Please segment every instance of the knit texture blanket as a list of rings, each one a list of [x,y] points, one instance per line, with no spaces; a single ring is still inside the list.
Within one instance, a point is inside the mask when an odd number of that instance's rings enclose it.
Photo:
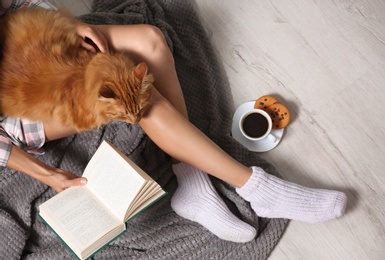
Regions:
[[[278,241],[286,226],[287,220],[257,218],[247,202],[235,193],[234,188],[212,177],[212,182],[236,216],[257,228],[258,232],[256,239],[248,243],[233,243],[219,239],[200,225],[178,216],[170,207],[170,200],[178,184],[172,171],[170,157],[161,151],[145,134],[139,126],[116,122],[96,130],[72,136],[46,144],[46,153],[38,158],[49,165],[64,169],[80,175],[93,154],[104,139],[114,144],[154,178],[169,194],[128,223],[128,230],[93,257],[96,259],[266,259]],[[174,56],[178,75],[186,100],[191,122],[194,124],[234,158],[248,166],[257,165],[277,176],[276,170],[270,165],[232,139],[230,134],[231,122],[234,110],[229,87],[224,71],[220,64],[190,1],[154,0],[95,0],[91,13],[80,17],[86,22],[96,24],[135,24],[144,23],[154,25],[161,29]],[[74,259],[72,253],[38,217],[38,206],[56,193],[51,188],[21,173],[6,168],[0,175],[0,259]]]

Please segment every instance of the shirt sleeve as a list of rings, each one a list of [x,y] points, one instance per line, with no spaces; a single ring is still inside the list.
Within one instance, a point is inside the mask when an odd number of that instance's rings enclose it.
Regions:
[[[0,171],[2,171],[6,166],[10,155],[12,143],[11,142],[7,137],[3,135],[3,131],[0,127]]]
[[[39,7],[50,10],[57,10],[57,7],[52,4],[47,0],[26,0],[27,3],[28,1],[28,8],[34,8]]]
[[[47,0],[0,0],[0,17],[4,15],[9,12],[11,12],[24,7],[30,8],[34,8],[39,7],[50,10],[57,10],[57,8]]]
[[[24,119],[5,117],[0,117],[0,171],[6,166],[10,155],[12,144],[13,144],[30,153],[39,155],[44,153],[44,150],[42,148],[45,142],[45,133],[43,124],[39,122],[36,122]]]

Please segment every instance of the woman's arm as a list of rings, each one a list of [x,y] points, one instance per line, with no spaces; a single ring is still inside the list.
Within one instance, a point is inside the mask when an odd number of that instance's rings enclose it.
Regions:
[[[50,166],[45,164],[31,155],[14,145],[12,145],[11,152],[7,163],[7,167],[11,168],[18,171],[22,172],[30,176],[35,179],[44,183],[51,187],[58,192],[62,191],[67,188],[73,186],[81,186],[86,184],[87,182],[86,178],[80,177],[74,174],[64,170],[56,168]]]

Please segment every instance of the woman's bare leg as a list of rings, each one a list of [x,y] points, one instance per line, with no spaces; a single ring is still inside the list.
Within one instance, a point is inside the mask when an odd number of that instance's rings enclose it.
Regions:
[[[151,110],[139,123],[140,125],[151,139],[168,154],[177,159],[199,169],[212,175],[236,187],[240,187],[244,185],[251,175],[251,169],[237,162],[221,149],[186,119],[161,95],[154,89],[153,93],[154,99]]]

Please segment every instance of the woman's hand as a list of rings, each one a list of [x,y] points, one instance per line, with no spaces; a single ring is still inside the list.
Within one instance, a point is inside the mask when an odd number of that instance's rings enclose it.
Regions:
[[[67,171],[61,169],[55,168],[45,164],[31,155],[22,150],[16,146],[12,145],[11,153],[6,166],[13,169],[24,173],[48,185],[58,192],[62,191],[72,186],[82,186],[87,183],[87,179],[83,177],[79,177],[76,175]]]
[[[52,175],[48,175],[43,181],[44,183],[48,185],[55,190],[55,191],[60,192],[70,187],[75,186],[82,186],[86,184],[87,183],[87,179],[83,177],[79,177],[76,175],[67,171],[57,168],[53,168],[50,170],[51,174]]]
[[[90,43],[86,41],[87,38],[91,40],[96,46],[100,51],[104,53],[109,52],[108,43],[104,35],[98,30],[96,26],[91,25],[80,22],[77,23],[76,29],[78,34],[82,39],[82,47],[92,52],[97,52],[97,49]]]

